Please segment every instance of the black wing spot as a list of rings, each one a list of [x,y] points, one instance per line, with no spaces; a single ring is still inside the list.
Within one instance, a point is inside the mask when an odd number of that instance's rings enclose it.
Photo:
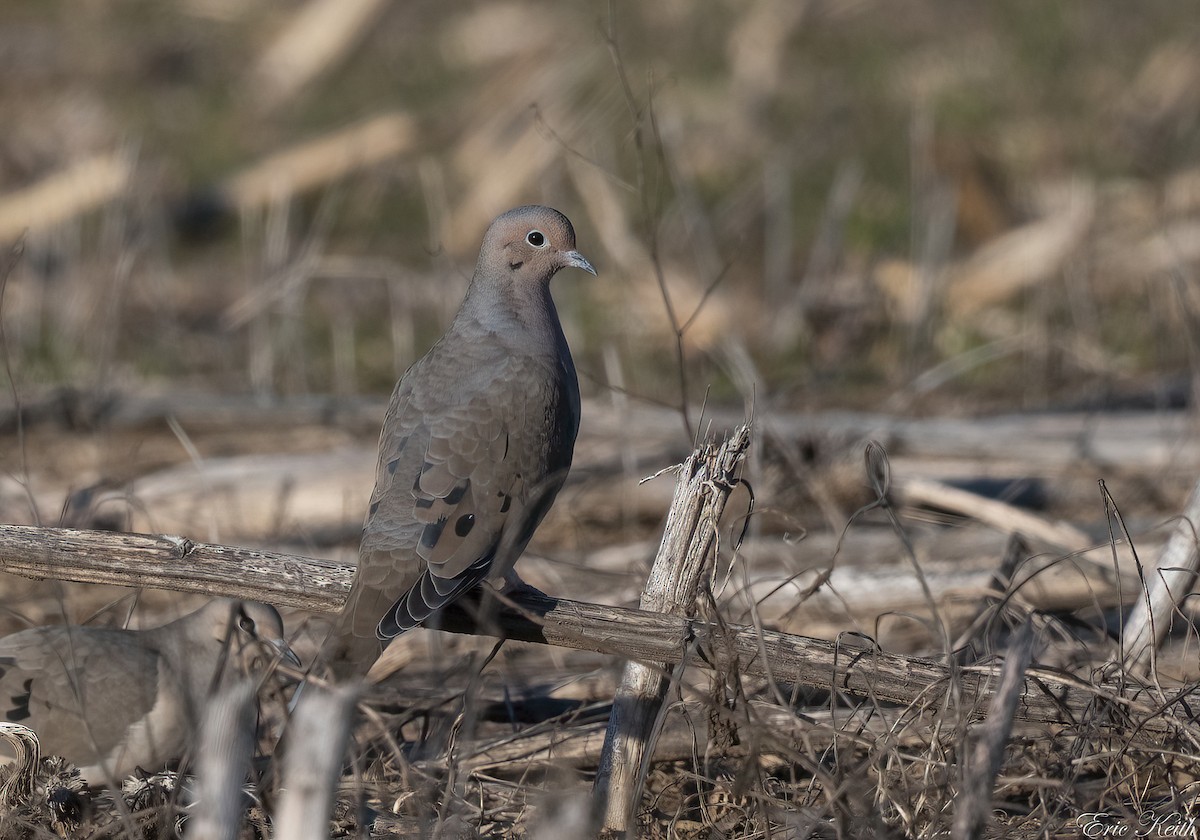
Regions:
[[[438,518],[437,522],[426,525],[422,532],[420,540],[420,545],[427,549],[432,549],[438,542],[447,522],[447,518],[443,516]]]
[[[418,497],[415,502],[415,508],[420,509],[429,509],[433,507],[435,499],[423,497]]]
[[[475,523],[475,516],[472,514],[465,514],[459,517],[455,524],[455,534],[461,538],[465,538],[471,531]]]
[[[500,509],[500,513],[507,513],[511,506],[512,499],[510,495],[504,494],[503,497],[503,501]]]
[[[20,721],[29,718],[31,714],[29,706],[31,697],[31,688],[33,680],[31,678],[24,681],[23,685],[24,693],[12,696],[10,699],[13,705],[6,713],[6,718],[11,721]]]
[[[380,504],[380,500],[376,500],[371,503],[369,507],[369,515],[374,515],[378,509]]]
[[[387,470],[390,475],[395,475],[399,464],[400,458],[395,458],[387,463]]]
[[[467,488],[467,484],[463,483],[453,488],[447,495],[444,500],[447,505],[457,505],[465,495]]]

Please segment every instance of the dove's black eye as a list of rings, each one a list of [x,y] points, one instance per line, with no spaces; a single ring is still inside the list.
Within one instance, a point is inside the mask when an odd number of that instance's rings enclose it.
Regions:
[[[526,239],[527,243],[536,248],[542,248],[547,244],[547,240],[544,234],[538,230],[532,230],[527,234]]]

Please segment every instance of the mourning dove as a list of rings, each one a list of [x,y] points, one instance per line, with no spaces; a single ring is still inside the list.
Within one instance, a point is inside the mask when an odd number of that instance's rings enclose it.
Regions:
[[[166,625],[146,630],[74,626],[36,627],[0,639],[0,712],[6,720],[27,726],[37,732],[43,754],[62,756],[80,767],[82,778],[90,785],[101,785],[128,775],[136,768],[157,769],[183,754],[206,699],[226,660],[248,670],[264,652],[296,661],[283,638],[282,619],[272,606],[215,599],[203,608]],[[273,648],[262,648],[255,640],[269,643]]]
[[[555,499],[570,466],[581,414],[577,375],[548,286],[561,268],[573,267],[595,274],[592,264],[575,249],[575,231],[567,217],[548,207],[524,206],[500,215],[488,228],[465,300],[443,337],[403,375],[395,389],[382,427],[376,481],[364,527],[357,573],[325,656],[337,676],[362,674],[380,652],[382,643],[417,625],[487,579],[515,582],[510,569]]]

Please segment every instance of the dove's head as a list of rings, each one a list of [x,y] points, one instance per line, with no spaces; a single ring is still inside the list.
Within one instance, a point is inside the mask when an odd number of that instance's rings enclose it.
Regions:
[[[294,664],[299,663],[286,641],[282,617],[273,606],[256,602],[215,599],[205,607],[185,619],[199,624],[198,630],[201,636],[209,635],[215,643],[229,646],[229,651],[246,670],[256,670],[262,659],[261,654],[265,651],[273,658],[277,656]]]
[[[589,261],[575,249],[575,231],[569,219],[554,209],[542,206],[524,206],[506,212],[493,221],[485,235],[476,274],[500,277],[515,285],[538,286],[547,284],[559,269],[571,267],[578,268],[595,275],[596,271]]]

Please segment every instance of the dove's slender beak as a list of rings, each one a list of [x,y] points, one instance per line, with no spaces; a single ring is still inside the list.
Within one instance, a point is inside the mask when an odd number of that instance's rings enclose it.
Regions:
[[[277,639],[270,639],[269,644],[276,649],[281,659],[286,662],[297,668],[303,668],[302,664],[297,655],[291,649],[285,640]]]
[[[577,251],[574,250],[561,253],[564,267],[573,267],[581,269],[595,276],[597,274],[596,270],[590,262],[581,254]]]

